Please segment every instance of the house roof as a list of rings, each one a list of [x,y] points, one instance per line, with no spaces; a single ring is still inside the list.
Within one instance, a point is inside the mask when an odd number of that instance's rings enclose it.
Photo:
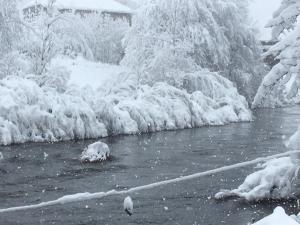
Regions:
[[[132,13],[132,10],[126,6],[120,3],[113,0],[56,0],[55,5],[58,8],[63,9],[61,8],[68,9],[73,9],[90,10],[94,10],[111,12],[128,13]],[[39,4],[45,6],[48,4],[48,0],[31,0],[22,7],[25,9],[31,7],[37,4]]]

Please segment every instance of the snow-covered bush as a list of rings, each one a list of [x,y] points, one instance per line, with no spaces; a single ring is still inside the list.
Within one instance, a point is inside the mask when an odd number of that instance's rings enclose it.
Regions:
[[[259,58],[259,52],[256,41],[251,28],[247,23],[247,16],[246,5],[244,1],[229,0],[231,1],[218,0],[214,1],[208,0],[199,1],[195,0],[167,0],[165,1],[156,0],[148,2],[139,9],[134,19],[132,27],[124,39],[124,45],[126,46],[125,57],[121,64],[128,66],[134,70],[140,77],[141,82],[146,83],[152,83],[158,81],[166,81],[173,86],[183,73],[198,71],[200,66],[200,68],[206,68],[212,71],[217,71],[235,83],[243,94],[250,98],[257,87],[251,85],[251,80],[260,80],[255,70],[260,65]]]
[[[265,54],[266,57],[271,55],[279,61],[265,77],[257,93],[253,103],[253,107],[268,107],[281,106],[300,103],[300,94],[299,90],[300,86],[300,55],[299,51],[300,41],[300,26],[297,22],[297,19],[300,13],[300,1],[283,0],[279,9],[274,13],[274,17],[267,26],[273,28],[273,39],[279,42],[271,47]]]
[[[51,88],[44,88],[37,85],[34,81],[18,77],[10,76],[0,81],[0,144],[20,143],[28,141],[53,141],[77,139],[91,138],[95,138],[108,135],[102,122],[98,121],[94,112],[90,105],[83,100],[77,93],[73,95],[58,92]]]
[[[208,72],[204,73],[187,75],[186,80],[188,92],[169,85],[165,83],[157,83],[151,86],[147,85],[138,85],[136,78],[129,79],[125,76],[120,77],[111,87],[94,91],[90,89],[81,89],[75,86],[69,87],[65,92],[61,93],[54,89],[46,86],[39,86],[32,80],[11,76],[0,81],[0,144],[22,143],[28,141],[53,141],[104,137],[108,135],[125,134],[132,134],[197,127],[205,125],[223,125],[231,122],[250,121],[252,117],[245,98],[239,95],[231,82],[217,74]],[[197,85],[190,86],[190,80],[197,81]]]
[[[289,157],[285,157],[271,160],[266,162],[262,164],[257,167],[259,170],[247,176],[243,184],[236,189],[232,190],[222,190],[214,196],[216,199],[220,199],[234,196],[243,198],[249,201],[256,201],[270,198],[275,199],[291,197],[293,193],[293,188],[294,182],[297,178],[300,167],[300,158],[299,153],[293,153]],[[291,150],[299,150],[300,142],[300,126],[298,131],[290,137],[285,146]]]
[[[293,193],[293,183],[296,178],[298,171],[298,166],[292,162],[290,157],[282,158],[271,160],[263,164],[258,167],[260,170],[249,175],[245,180],[243,184],[236,189],[232,190],[222,190],[214,196],[216,199],[220,199],[235,196],[245,199],[249,201],[257,201],[265,199],[279,199],[284,198],[291,197]]]
[[[55,65],[50,65],[50,66],[47,71],[42,74],[38,76],[34,75],[27,75],[26,77],[33,80],[41,87],[45,87],[52,88],[61,93],[65,92],[67,90],[68,82],[70,78],[70,71],[67,70],[66,67],[57,65],[53,64]]]
[[[26,56],[27,55],[22,54],[17,51],[11,51],[10,53],[4,54],[0,58],[0,79],[4,78],[4,77],[13,75],[14,76],[23,76],[28,73],[29,73],[32,67],[31,64]]]
[[[84,162],[98,162],[105,161],[109,158],[110,154],[110,150],[107,144],[106,144],[102,142],[97,142],[90,145],[86,148],[85,148],[80,157],[81,161]]]

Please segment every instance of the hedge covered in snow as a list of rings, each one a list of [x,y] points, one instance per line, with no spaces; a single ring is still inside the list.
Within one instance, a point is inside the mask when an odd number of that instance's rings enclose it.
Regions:
[[[31,79],[12,76],[8,77],[0,81],[0,145],[8,145],[14,143],[69,140],[74,139],[96,138],[121,134],[132,134],[197,127],[208,125],[223,125],[231,122],[250,121],[252,116],[244,97],[240,96],[231,82],[215,73],[204,71],[185,75],[182,88],[177,88],[164,83],[156,83],[152,86],[144,85],[138,85],[136,79],[129,79],[123,73],[123,81],[118,79],[118,83],[95,91],[91,88],[80,88],[76,86],[68,86],[65,91],[59,92],[59,88],[52,84],[41,86]]]

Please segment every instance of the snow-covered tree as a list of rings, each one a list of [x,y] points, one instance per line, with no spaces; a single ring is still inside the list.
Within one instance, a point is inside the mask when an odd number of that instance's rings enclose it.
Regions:
[[[260,80],[255,76],[256,72],[255,69],[259,62],[259,50],[251,28],[247,22],[247,16],[246,3],[241,1],[233,0],[205,0],[201,1],[193,0],[169,0],[161,1],[157,0],[148,1],[138,11],[134,19],[132,28],[126,37],[124,43],[126,47],[126,52],[125,57],[122,63],[134,69],[140,76],[144,82],[161,81],[167,81],[173,84],[179,82],[180,84],[180,74],[187,72],[195,71],[200,68],[207,68],[212,71],[218,71],[235,83],[243,94],[250,98],[251,94],[248,88],[257,89],[249,86],[251,79]]]
[[[274,12],[273,17],[266,26],[267,27],[272,28],[272,39],[274,40],[278,40],[279,36],[286,31],[293,30],[295,27],[297,20],[298,16],[300,13],[300,2],[297,0],[282,0],[282,2],[278,10]]]
[[[15,0],[8,1],[4,0],[0,0],[0,79],[10,74],[16,73],[16,70],[18,70],[17,53],[15,50],[21,38],[22,28]]]
[[[81,19],[81,23],[83,24],[85,32],[84,35],[87,41],[87,43],[93,54],[94,60],[112,64],[119,64],[124,56],[124,49],[122,45],[122,40],[129,28],[129,22],[125,19],[115,19],[110,16],[107,16],[99,14],[92,14],[84,16],[86,17]]]
[[[16,43],[16,40],[18,40],[20,32],[20,28],[19,15],[17,9],[15,0],[9,1],[4,0],[0,0],[0,52],[1,54],[6,53],[12,50]]]
[[[270,107],[299,103],[300,101],[300,93],[299,91],[300,85],[300,26],[297,22],[297,19],[300,13],[300,2],[296,0],[283,0],[279,9],[274,14],[274,18],[268,23],[267,27],[271,27],[273,30],[273,39],[279,42],[273,46],[265,53],[265,57],[271,56],[279,61],[265,77],[257,93],[253,103],[253,107]]]
[[[43,74],[47,71],[47,67],[53,58],[59,54],[69,53],[70,55],[72,51],[79,52],[88,57],[93,57],[84,37],[81,33],[85,28],[78,18],[72,14],[67,13],[63,14],[58,11],[54,4],[56,1],[50,0],[45,10],[40,11],[35,17],[27,22],[27,32],[24,36],[23,50],[30,58],[33,64],[33,73],[39,75]]]

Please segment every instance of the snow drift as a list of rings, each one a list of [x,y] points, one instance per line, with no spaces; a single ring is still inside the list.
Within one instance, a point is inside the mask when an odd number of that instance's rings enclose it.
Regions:
[[[197,127],[207,125],[223,125],[231,122],[250,121],[252,117],[245,98],[239,95],[236,89],[231,82],[215,73],[204,71],[192,74],[185,76],[186,85],[181,89],[169,85],[165,83],[156,83],[152,86],[138,84],[135,78],[128,79],[129,74],[121,74],[117,81],[95,91],[90,87],[80,88],[76,86],[68,86],[66,91],[61,93],[51,86],[40,86],[32,80],[20,77],[10,76],[0,81],[0,144],[7,145],[14,143],[69,140],[74,139],[97,138],[109,135],[126,134],[132,134]]]
[[[247,176],[243,184],[236,189],[232,190],[222,190],[214,196],[216,199],[220,199],[235,196],[246,199],[248,201],[256,201],[269,198],[276,199],[291,197],[292,193],[293,185],[294,180],[298,172],[298,168],[292,161],[290,157],[285,157],[277,159],[271,160],[259,166],[260,170],[251,174]]]

